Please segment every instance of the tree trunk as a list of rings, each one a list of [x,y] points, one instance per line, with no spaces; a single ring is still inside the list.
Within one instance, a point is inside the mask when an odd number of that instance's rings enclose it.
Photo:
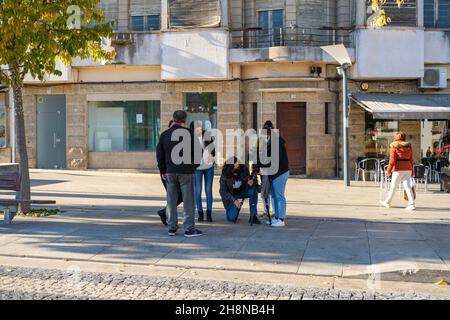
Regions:
[[[19,161],[21,179],[20,194],[19,193],[20,199],[26,200],[30,200],[30,184],[29,169],[27,149],[26,142],[25,127],[23,107],[22,87],[18,85],[13,85],[14,104],[15,116],[16,137],[17,141],[17,148],[19,153],[20,163]],[[21,203],[19,208],[20,212],[26,213],[30,211],[30,203]]]

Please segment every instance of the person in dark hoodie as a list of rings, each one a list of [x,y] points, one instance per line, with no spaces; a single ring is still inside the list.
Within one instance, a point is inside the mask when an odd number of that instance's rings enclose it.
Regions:
[[[160,218],[162,223],[166,226],[168,225],[167,220],[167,208],[165,207],[162,209],[158,210],[158,212],[157,212]],[[167,193],[167,183],[163,175],[161,175],[161,181]],[[181,204],[183,202],[182,198],[182,194],[180,192],[177,202],[177,206]],[[169,129],[172,125],[174,120],[170,120],[168,127]]]
[[[250,173],[248,168],[245,164],[240,164],[237,158],[234,157],[227,160],[223,167],[220,179],[220,194],[226,213],[227,220],[235,223],[242,205],[244,199],[249,198],[250,213],[251,215],[250,219],[252,224],[261,224],[257,216],[258,191],[254,181],[250,177]]]
[[[290,175],[289,168],[289,164],[285,141],[279,134],[273,130],[274,127],[271,121],[266,121],[263,127],[267,132],[267,152],[266,156],[270,159],[270,163],[264,165],[258,164],[261,169],[261,174],[264,174],[264,168],[272,166],[274,159],[279,166],[275,166],[276,171],[269,174],[270,188],[270,192],[272,199],[273,207],[275,215],[270,224],[273,227],[284,227],[285,223],[287,204],[285,193],[287,181]],[[272,143],[278,143],[278,155],[272,155],[271,153]]]
[[[185,237],[193,237],[200,236],[204,233],[195,228],[194,178],[194,172],[200,161],[195,155],[200,154],[201,157],[201,150],[197,153],[197,144],[192,132],[186,127],[186,122],[187,116],[186,112],[179,110],[173,114],[173,122],[172,126],[161,134],[157,149],[157,161],[159,170],[162,177],[167,182],[167,208],[169,231],[169,236],[175,236],[178,226],[177,201],[181,192],[182,196],[184,209],[184,232]]]

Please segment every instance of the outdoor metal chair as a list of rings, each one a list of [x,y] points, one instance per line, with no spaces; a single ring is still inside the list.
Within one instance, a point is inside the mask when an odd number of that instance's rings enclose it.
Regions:
[[[417,186],[422,183],[424,184],[425,192],[427,192],[428,182],[428,177],[429,171],[428,167],[422,164],[417,164],[419,165],[414,165],[414,179],[416,183]]]
[[[356,181],[359,181],[359,175],[362,174],[362,179],[365,183],[366,179],[366,173],[370,174],[369,175],[369,179],[373,180],[378,183],[379,167],[379,159],[373,158],[368,158],[360,161],[356,163],[355,176]]]
[[[441,164],[441,162],[440,160],[436,160],[433,164],[432,168],[431,166],[430,177],[431,181],[435,183],[440,183]]]

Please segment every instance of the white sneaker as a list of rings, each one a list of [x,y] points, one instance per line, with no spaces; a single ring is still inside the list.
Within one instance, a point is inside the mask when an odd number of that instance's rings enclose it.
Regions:
[[[285,222],[281,220],[276,220],[276,222],[272,223],[272,225],[270,226],[275,227],[283,227],[285,226]]]
[[[379,203],[383,206],[387,208],[391,208],[391,205],[388,203],[384,201],[380,200]]]
[[[267,219],[265,222],[266,225],[270,225],[275,223],[279,220],[275,218],[274,219],[273,217],[271,222]]]
[[[409,205],[404,209],[407,210],[412,211],[416,210],[415,206],[413,205]]]

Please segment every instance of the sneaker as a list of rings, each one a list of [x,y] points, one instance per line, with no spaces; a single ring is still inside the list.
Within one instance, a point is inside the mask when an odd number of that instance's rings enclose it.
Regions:
[[[283,227],[285,226],[285,222],[281,220],[277,220],[276,222],[273,222],[271,226],[274,227]]]
[[[415,206],[413,205],[409,205],[404,209],[407,210],[412,211],[416,210]]]
[[[196,237],[204,235],[203,234],[203,232],[195,228],[191,228],[191,229],[186,230],[184,236],[188,238],[192,237]]]
[[[172,228],[170,229],[169,230],[168,235],[171,236],[175,236],[178,229],[179,228]]]
[[[276,218],[272,218],[272,220],[270,221],[267,219],[265,222],[266,225],[270,225],[275,223],[279,220]]]
[[[167,222],[167,220],[166,209],[162,209],[157,212],[157,213],[160,217],[162,223],[166,226],[168,225]]]
[[[391,208],[391,205],[388,203],[384,201],[381,200],[379,201],[380,205],[381,205],[387,208]]]
[[[251,218],[250,216],[250,220],[249,223],[252,224],[257,224],[257,225],[261,224],[261,223],[257,216],[252,216]]]

